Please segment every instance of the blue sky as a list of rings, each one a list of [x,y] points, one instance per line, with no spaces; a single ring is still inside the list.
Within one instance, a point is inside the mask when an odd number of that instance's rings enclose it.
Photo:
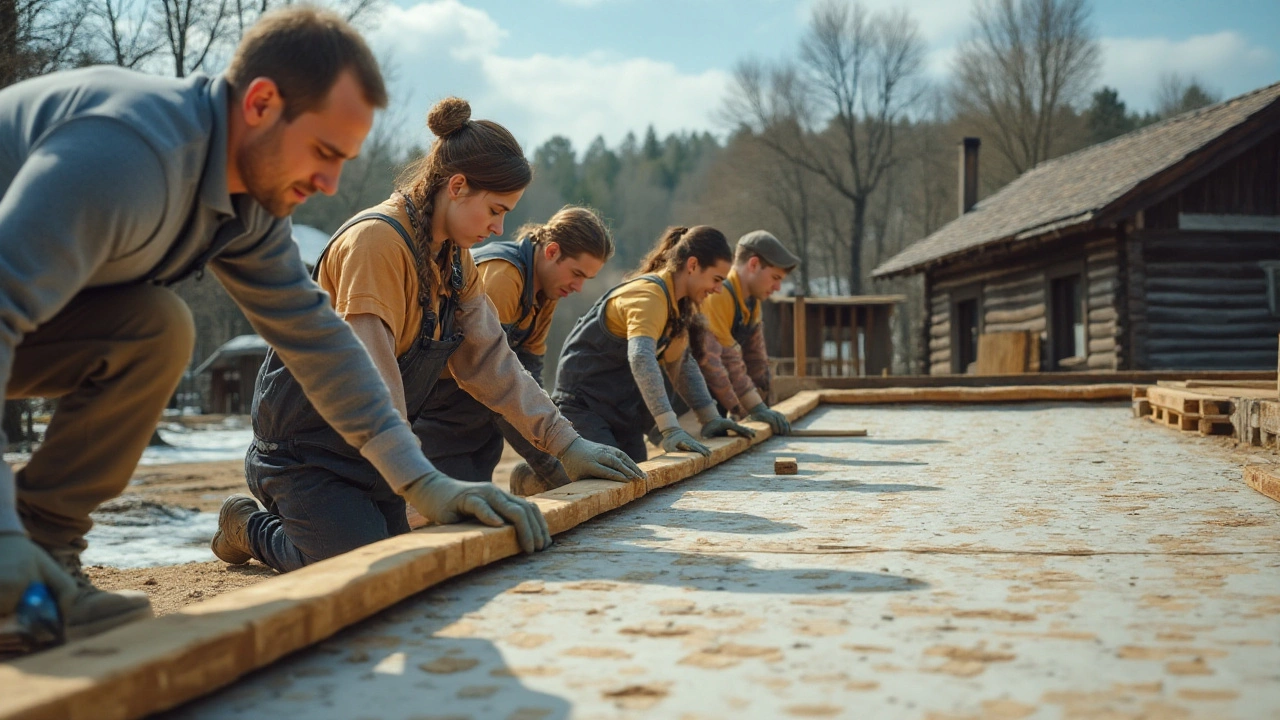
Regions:
[[[419,128],[432,101],[451,93],[471,100],[475,115],[507,124],[529,150],[555,134],[567,135],[579,150],[600,134],[613,146],[630,130],[639,133],[651,123],[663,134],[683,130],[725,131],[715,118],[735,62],[750,55],[773,60],[794,57],[813,0],[395,0],[369,35],[376,52],[389,59],[393,93],[392,115],[407,128]],[[1093,3],[1093,21],[1102,45],[1103,61],[1098,83],[1116,87],[1131,109],[1151,109],[1162,74],[1194,75],[1226,98],[1280,80],[1280,2],[1257,0],[1131,0]],[[932,81],[945,84],[950,57],[969,31],[972,3],[960,0],[862,0],[870,11],[903,6],[918,20],[928,53],[927,70]]]

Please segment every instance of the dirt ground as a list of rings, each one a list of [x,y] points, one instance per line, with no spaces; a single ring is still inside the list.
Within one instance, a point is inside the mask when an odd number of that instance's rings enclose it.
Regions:
[[[85,570],[97,587],[107,590],[142,590],[149,595],[157,615],[169,614],[185,606],[228,591],[255,584],[276,575],[275,571],[253,560],[243,566],[232,566],[215,561],[132,569],[90,566]],[[125,496],[205,512],[217,512],[225,498],[231,494],[247,493],[242,460],[139,467]],[[506,489],[507,475],[520,458],[508,448],[495,472],[495,483]]]

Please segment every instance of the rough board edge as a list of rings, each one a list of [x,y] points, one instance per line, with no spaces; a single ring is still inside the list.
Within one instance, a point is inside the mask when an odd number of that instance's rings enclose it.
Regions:
[[[323,639],[437,583],[518,553],[514,529],[463,524],[428,527],[380,542],[152,620],[135,623],[107,633],[0,666],[0,718],[124,720],[166,710],[226,686],[242,676]],[[554,535],[725,461],[768,439],[772,433],[764,423],[747,423],[758,432],[755,438],[715,438],[707,442],[714,452],[709,459],[692,453],[669,454],[640,465],[650,475],[646,482],[622,483],[598,480],[579,481],[535,497]],[[813,410],[821,402],[818,393],[804,391],[775,406],[793,422]]]
[[[1132,400],[1132,384],[1105,384],[1054,386],[1049,385],[1027,386],[911,388],[833,390],[818,391],[822,403],[835,404],[949,403],[997,403],[1039,401],[1081,401]]]
[[[1280,503],[1280,468],[1253,465],[1243,468],[1243,478],[1247,485],[1261,494]]]

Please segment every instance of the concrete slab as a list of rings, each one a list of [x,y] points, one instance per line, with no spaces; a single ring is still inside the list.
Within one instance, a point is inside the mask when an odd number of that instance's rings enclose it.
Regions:
[[[554,548],[537,556],[513,558],[438,586],[214,696],[170,712],[172,718],[533,718],[1035,717],[1280,717],[1280,515],[1275,504],[1241,482],[1240,458],[1221,447],[1131,419],[1127,404],[1014,406],[823,407],[800,424],[868,428],[869,439],[776,439],[678,486],[663,489],[558,538]],[[797,476],[773,476],[772,459],[781,453],[799,459]]]

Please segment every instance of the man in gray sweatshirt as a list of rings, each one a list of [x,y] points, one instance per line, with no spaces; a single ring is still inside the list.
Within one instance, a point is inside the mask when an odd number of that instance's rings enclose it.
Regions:
[[[0,90],[0,381],[9,397],[58,397],[58,404],[42,445],[16,477],[0,462],[0,616],[12,614],[23,593],[37,581],[49,585],[62,610],[68,638],[90,635],[151,613],[145,594],[96,590],[79,569],[92,510],[123,491],[190,357],[194,331],[189,309],[167,286],[208,267],[296,377],[321,416],[375,467],[388,484],[428,518],[478,517],[489,524],[513,523],[527,553],[551,543],[545,521],[535,506],[493,488],[458,482],[434,470],[394,403],[366,351],[310,278],[291,239],[290,212],[313,192],[335,193],[343,163],[356,155],[387,95],[376,61],[359,35],[334,14],[297,6],[266,16],[246,34],[224,76],[168,80],[109,67],[50,74]]]

